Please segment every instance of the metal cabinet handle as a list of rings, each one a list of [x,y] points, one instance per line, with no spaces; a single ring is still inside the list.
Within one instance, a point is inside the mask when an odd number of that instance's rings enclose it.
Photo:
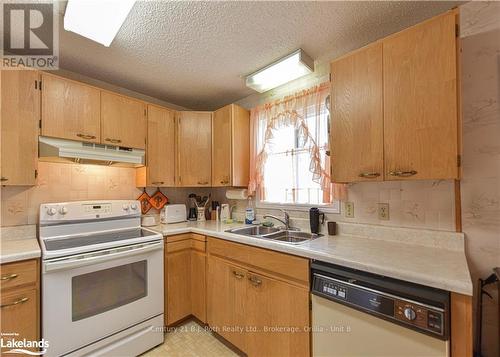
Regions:
[[[389,174],[390,176],[405,177],[409,177],[417,174],[417,171],[413,170],[409,171],[405,171],[397,170],[395,171],[390,171]]]
[[[245,275],[236,271],[232,271],[232,272],[235,277],[235,278],[240,279],[244,278]]]
[[[84,134],[78,133],[77,132],[76,136],[81,138],[84,139],[96,139],[96,137],[97,136]]]
[[[115,139],[107,138],[104,140],[112,143],[120,143],[123,142],[119,139]]]
[[[3,276],[1,277],[0,280],[3,281],[11,280],[17,277],[19,277],[17,276],[19,275],[14,273],[9,275]]]
[[[162,181],[155,181],[157,182],[152,182],[153,185],[161,185],[165,183]]]
[[[204,181],[202,182],[198,181],[197,183],[200,185],[204,185],[208,184],[208,181]]]
[[[1,183],[2,182],[8,181],[8,178],[7,177],[3,177],[3,175],[0,179]]]
[[[359,174],[359,177],[364,178],[376,178],[380,176],[380,173],[374,172],[364,172]]]
[[[262,284],[262,280],[261,280],[255,276],[251,276],[250,275],[249,280],[252,284],[252,285],[256,286],[260,286]]]
[[[28,297],[24,297],[11,303],[0,305],[0,308],[8,307],[10,306],[14,306],[23,303],[27,302],[29,299]]]

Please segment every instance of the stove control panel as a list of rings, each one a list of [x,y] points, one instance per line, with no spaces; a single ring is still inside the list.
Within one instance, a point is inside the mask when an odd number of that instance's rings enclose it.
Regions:
[[[42,204],[40,207],[40,224],[53,224],[57,222],[72,221],[78,221],[93,220],[103,218],[138,217],[140,217],[141,214],[139,201],[131,200],[100,200],[96,201],[80,201]]]

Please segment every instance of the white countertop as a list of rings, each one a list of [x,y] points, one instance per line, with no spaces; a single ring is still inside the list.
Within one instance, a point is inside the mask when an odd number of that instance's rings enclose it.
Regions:
[[[205,222],[188,222],[147,227],[166,236],[191,232],[299,256],[331,263],[437,288],[467,295],[472,295],[473,289],[464,249],[464,238],[463,233],[445,232],[400,228],[389,228],[370,225],[344,224],[339,225],[340,234],[335,236],[325,236],[297,245],[286,244],[260,238],[250,237],[224,232],[228,229],[243,225],[236,223],[229,225],[214,221]]]
[[[38,242],[35,225],[23,225],[25,226],[0,227],[0,263],[5,263],[29,259],[38,258],[41,256],[41,251]]]

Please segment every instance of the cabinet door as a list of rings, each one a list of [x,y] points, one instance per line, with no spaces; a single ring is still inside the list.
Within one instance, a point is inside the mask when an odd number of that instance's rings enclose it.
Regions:
[[[250,166],[249,162],[250,158],[250,114],[248,110],[237,105],[232,105],[233,109],[232,126],[232,132],[231,136],[232,140],[231,175],[231,185],[237,187],[247,187],[249,182],[249,172]]]
[[[167,289],[166,294],[167,304],[166,317],[167,315],[166,324],[170,325],[190,315],[191,313],[191,300],[190,293],[191,283],[190,281],[191,251],[189,247],[191,241],[187,240],[186,249],[182,249],[171,253],[167,252],[167,264],[166,268],[167,278]],[[167,249],[168,251],[170,243],[167,243]]]
[[[100,90],[90,86],[70,80],[46,74],[42,74],[42,81],[43,85],[42,96],[42,135],[73,140],[81,140],[89,142],[100,142]]]
[[[245,326],[247,275],[247,271],[241,268],[232,265],[215,257],[208,256],[208,271],[207,282],[208,290],[207,317],[209,325],[214,328],[216,332],[241,350],[246,352],[246,334],[244,330]]]
[[[413,27],[383,41],[384,93],[384,139],[386,179],[392,180],[407,179],[447,179],[458,178],[457,156],[458,152],[457,85],[455,18],[454,13],[448,13]]]
[[[2,70],[1,76],[1,185],[34,185],[37,160],[38,123],[40,118],[40,91],[35,88],[35,83],[39,78],[38,72],[29,70]]]
[[[209,112],[194,112],[184,111],[178,113],[178,134],[179,180],[180,186],[188,187],[207,186],[211,186],[211,118],[212,114]]]
[[[223,186],[231,186],[231,165],[232,157],[231,153],[232,149],[231,140],[232,127],[231,129],[232,115],[232,105],[228,105],[214,112],[212,126],[212,186],[216,187]]]
[[[142,102],[122,95],[101,91],[101,114],[102,138],[101,142],[104,144],[109,144],[132,148],[145,149],[146,137],[146,105]]]
[[[377,43],[331,63],[332,86],[331,91],[331,114],[330,137],[331,167],[331,177],[333,182],[378,181],[383,180],[383,98],[382,91],[383,87],[382,72],[382,44]]]
[[[195,250],[192,250],[191,255],[191,302],[192,306],[191,311],[194,316],[204,323],[207,321],[206,316],[206,253]]]
[[[147,182],[149,186],[171,187],[175,185],[175,112],[167,109],[151,105],[148,105],[148,118],[147,173]]]
[[[1,324],[2,333],[17,333],[15,340],[17,341],[25,339],[29,341],[37,341],[39,337],[38,328],[39,324],[38,313],[38,298],[36,289],[22,289],[4,293],[0,296]],[[3,336],[4,344],[11,338]],[[2,348],[2,353],[11,348]]]
[[[257,332],[248,331],[247,336],[247,356],[308,356],[310,352],[310,335],[306,328],[310,326],[309,309],[309,292],[307,288],[302,288],[251,272],[248,272],[248,280],[246,312],[246,326],[256,328]],[[268,330],[274,327],[284,330]],[[296,328],[296,332],[289,331]]]

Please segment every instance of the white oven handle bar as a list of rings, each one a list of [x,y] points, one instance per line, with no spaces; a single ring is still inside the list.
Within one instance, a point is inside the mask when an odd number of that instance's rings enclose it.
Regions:
[[[135,255],[151,251],[163,249],[163,241],[147,243],[139,244],[96,252],[83,254],[44,262],[44,273],[60,270],[65,270],[86,265],[100,263],[112,260]]]

